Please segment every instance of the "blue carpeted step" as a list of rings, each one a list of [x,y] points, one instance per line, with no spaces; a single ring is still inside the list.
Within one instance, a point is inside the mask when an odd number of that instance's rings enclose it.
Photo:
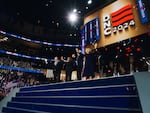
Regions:
[[[44,90],[30,91],[20,92],[15,95],[20,96],[92,96],[97,95],[95,96],[111,95],[136,95],[137,92],[136,91],[135,84],[125,84],[121,85],[115,85],[101,86],[85,87],[68,88],[60,89],[50,89]],[[98,83],[97,85],[99,85]]]
[[[3,113],[49,113],[51,112],[46,112],[33,110],[25,109],[21,108],[9,107],[4,107],[3,109]]]
[[[63,83],[49,84],[39,86],[27,87],[21,88],[20,91],[27,91],[40,90],[55,89],[70,88],[85,87],[97,86],[97,85],[101,86],[101,85],[105,86],[110,85],[125,84],[128,84],[135,83],[133,76],[125,76],[121,77],[114,77],[101,79],[86,81],[76,81]]]
[[[41,86],[22,88],[21,89],[19,93],[17,93],[16,97],[12,99],[12,101],[8,103],[8,108],[4,108],[2,112],[19,113],[20,113],[22,109],[24,112],[22,113],[31,113],[35,111],[35,110],[39,113],[38,111],[40,111],[40,113],[44,112],[61,113],[87,113],[85,112],[92,113],[141,113],[140,109],[139,100],[137,95],[137,91],[135,83],[133,76],[123,76],[125,77],[120,77],[94,80],[88,81],[79,81],[63,83],[49,84]],[[15,108],[13,112],[13,108]]]
[[[125,108],[109,107],[105,107],[97,106],[99,107],[93,106],[83,106],[73,105],[57,104],[53,104],[31,103],[14,102],[9,102],[8,105],[10,107],[16,107],[25,109],[36,110],[44,111],[48,112],[59,113],[140,113],[142,112],[138,109]]]
[[[138,97],[135,95],[116,95],[114,96],[51,96],[47,97],[43,96],[43,97],[38,96],[38,97],[33,96],[31,97],[17,97],[12,99],[12,103],[13,101],[18,102],[29,102],[38,103],[55,104],[64,104],[68,105],[72,104],[70,105],[76,104],[74,105],[95,106],[112,107],[129,108],[139,108]]]

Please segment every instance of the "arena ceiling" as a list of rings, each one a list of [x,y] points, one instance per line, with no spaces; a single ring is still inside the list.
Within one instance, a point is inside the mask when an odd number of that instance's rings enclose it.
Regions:
[[[0,14],[7,15],[11,16],[10,20],[20,21],[22,23],[26,22],[34,25],[35,26],[41,26],[47,30],[49,31],[48,35],[40,35],[37,33],[33,35],[30,31],[30,33],[24,33],[24,31],[18,28],[15,32],[21,33],[28,37],[29,36],[33,39],[37,39],[42,41],[45,40],[49,42],[65,43],[71,43],[80,44],[80,28],[83,24],[83,17],[92,11],[100,7],[104,7],[106,5],[116,0],[92,0],[92,4],[88,4],[88,0],[0,0]],[[69,23],[68,19],[68,13],[74,9],[77,8],[77,12],[79,16],[79,19],[77,23],[73,25]],[[15,28],[11,27],[6,23],[5,27],[4,27],[7,31],[7,27],[8,28],[10,32],[12,30],[13,32]]]

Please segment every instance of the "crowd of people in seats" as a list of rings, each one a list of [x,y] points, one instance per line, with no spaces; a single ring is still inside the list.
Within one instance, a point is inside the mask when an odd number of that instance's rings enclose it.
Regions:
[[[29,73],[25,73],[17,71],[8,70],[0,69],[0,73],[1,71],[0,76],[0,101],[3,97],[7,96],[7,95],[10,91],[16,87],[20,87],[29,86],[37,85],[41,84],[40,81],[37,76],[40,76],[38,75],[37,75]]]
[[[34,62],[24,61],[20,59],[17,60],[13,59],[10,58],[5,56],[6,57],[0,57],[0,65],[5,66],[17,67],[22,68],[31,69],[31,70],[36,68],[32,67],[36,64]]]
[[[95,63],[96,64],[94,55],[91,51],[93,50],[90,48],[86,48],[85,50],[85,54],[84,56],[78,48],[75,48],[75,53],[74,53],[70,56],[67,57],[65,61],[62,55],[60,58],[57,56],[54,58],[53,69],[54,78],[55,82],[60,82],[60,80],[61,70],[65,70],[66,74],[66,78],[65,81],[71,81],[72,72],[75,71],[77,71],[77,80],[85,80],[94,78],[95,67]]]

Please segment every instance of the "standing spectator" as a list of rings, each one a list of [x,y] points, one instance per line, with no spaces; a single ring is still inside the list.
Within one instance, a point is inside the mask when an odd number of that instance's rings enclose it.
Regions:
[[[83,66],[83,55],[79,49],[78,48],[74,49],[76,50],[76,58],[77,72],[77,79],[80,80],[81,80],[81,73]]]
[[[95,60],[94,55],[91,51],[93,50],[91,48],[87,47],[86,49],[85,47],[85,52],[84,65],[84,69],[83,78],[84,80],[91,79],[94,77],[95,67]]]

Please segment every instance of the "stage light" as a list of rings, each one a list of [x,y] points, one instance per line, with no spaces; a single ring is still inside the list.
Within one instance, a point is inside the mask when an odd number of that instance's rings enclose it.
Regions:
[[[128,52],[131,52],[132,51],[130,47],[128,47],[124,49]]]
[[[116,46],[118,47],[115,49],[120,50],[120,46]]]
[[[138,53],[139,52],[141,51],[141,48],[138,48],[136,49]]]
[[[133,56],[133,53],[130,53],[130,56]]]
[[[72,35],[73,34],[68,35],[71,37]]]
[[[77,11],[77,9],[73,9],[73,12],[76,13]]]
[[[89,5],[92,4],[92,0],[88,0],[88,2],[87,2]]]
[[[50,5],[48,3],[44,5],[47,7]]]
[[[142,43],[144,40],[141,40]]]
[[[127,53],[124,55],[127,57],[129,57],[129,54]]]
[[[59,23],[57,21],[56,26],[59,27]]]
[[[82,11],[78,11],[79,15],[81,12]]]
[[[109,73],[112,71],[109,69],[108,72]]]
[[[126,44],[127,43],[123,42],[123,46],[126,46]]]
[[[117,55],[115,56],[116,60],[119,56]]]
[[[135,43],[139,41],[138,40],[137,38],[135,39],[134,40]]]
[[[46,65],[47,63],[48,65],[48,60],[47,59],[44,60]]]
[[[72,24],[73,23],[77,22],[78,18],[78,15],[74,12],[73,12],[69,14],[69,20]]]

